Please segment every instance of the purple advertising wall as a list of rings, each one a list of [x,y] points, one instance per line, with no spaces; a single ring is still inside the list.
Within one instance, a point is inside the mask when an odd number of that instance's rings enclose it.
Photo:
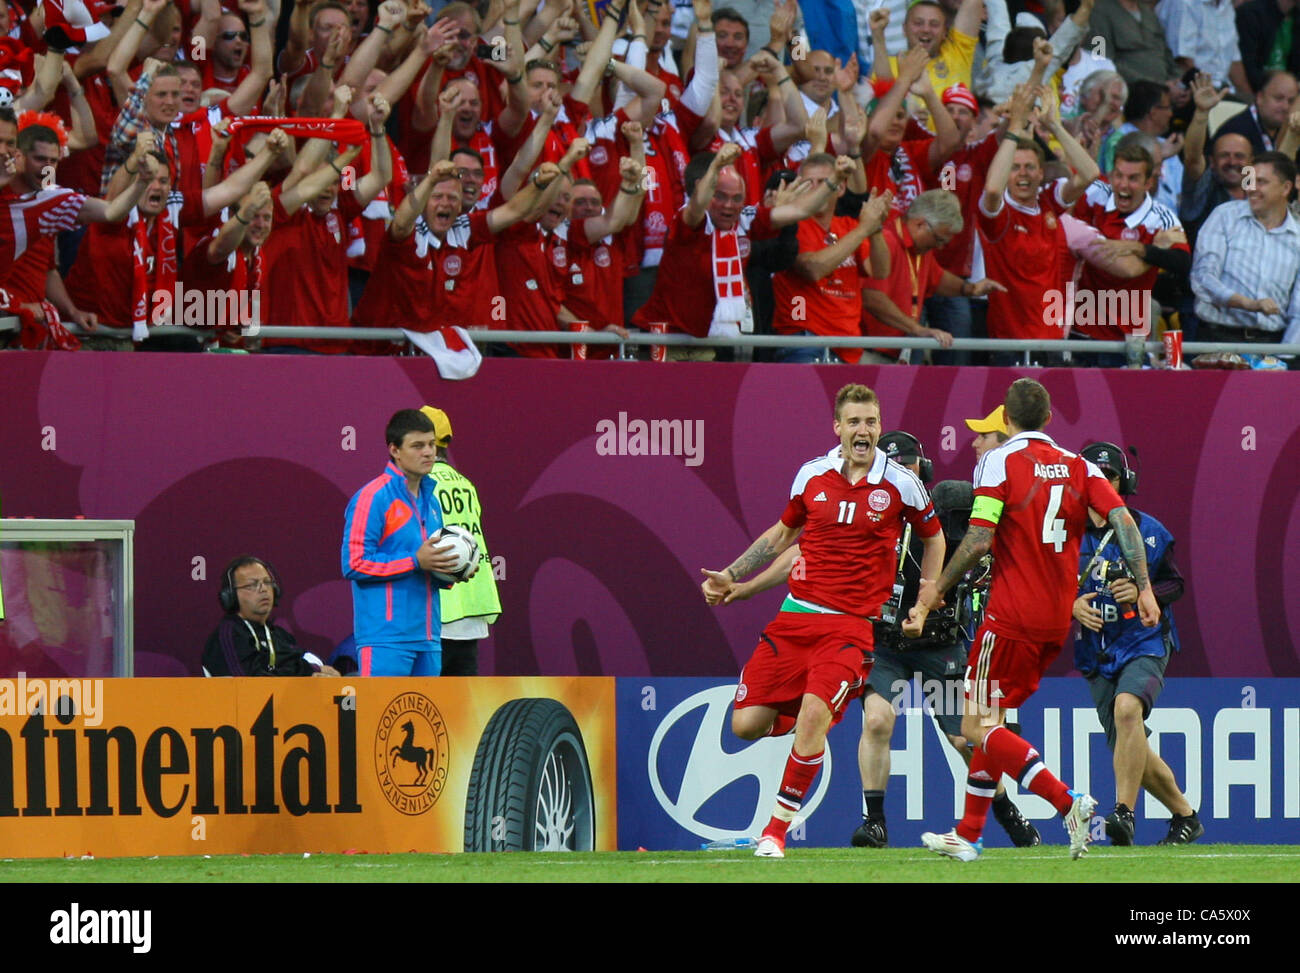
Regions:
[[[5,353],[0,357],[6,416],[0,426],[0,510],[7,516],[133,519],[136,523],[136,672],[141,675],[196,674],[203,641],[219,619],[216,593],[223,564],[238,553],[253,552],[273,562],[286,586],[279,615],[305,646],[323,656],[351,632],[351,591],[339,572],[342,514],[349,496],[384,468],[384,424],[395,409],[429,403],[447,410],[454,427],[451,461],[477,484],[505,612],[480,652],[487,674],[733,676],[779,601],[779,591],[716,611],[699,594],[700,567],[724,567],[780,515],[798,466],[835,445],[830,411],[836,389],[849,381],[868,383],[881,396],[885,427],[906,429],[922,439],[941,479],[970,477],[974,460],[963,418],[988,414],[1021,373],[1042,379],[1054,399],[1049,433],[1068,448],[1103,438],[1139,448],[1141,481],[1135,503],[1171,528],[1189,593],[1175,608],[1185,645],[1171,676],[1300,676],[1300,376],[1290,374],[541,362],[489,359],[470,382],[443,382],[428,359]],[[640,421],[671,433],[662,455],[641,455]],[[1051,673],[1070,672],[1067,652]]]

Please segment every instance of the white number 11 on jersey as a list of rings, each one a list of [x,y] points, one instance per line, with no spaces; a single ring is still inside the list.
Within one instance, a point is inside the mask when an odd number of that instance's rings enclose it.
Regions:
[[[839,501],[839,506],[838,523],[852,523],[856,508],[856,502]]]

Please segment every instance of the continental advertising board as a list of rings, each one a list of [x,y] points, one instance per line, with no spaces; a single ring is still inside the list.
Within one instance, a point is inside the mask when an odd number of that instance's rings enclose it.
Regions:
[[[694,849],[704,842],[757,836],[769,820],[792,737],[746,743],[730,733],[730,707],[736,684],[713,679],[618,679],[620,835],[621,848]],[[1300,679],[1226,679],[1170,678],[1148,721],[1153,748],[1165,759],[1206,828],[1205,842],[1294,844],[1300,834]],[[946,701],[916,682],[899,711],[891,743],[891,774],[885,802],[893,847],[917,847],[922,831],[946,831],[961,817],[967,769],[923,707]],[[1083,678],[1048,678],[1031,701],[1010,715],[1062,779],[1097,796],[1102,814],[1114,807],[1115,783],[1110,754]],[[792,845],[845,846],[861,819],[862,795],[857,759],[862,710],[857,704],[829,734],[825,760],[790,836]],[[1065,842],[1058,814],[1044,801],[1004,778],[1009,793],[1050,844]],[[1138,844],[1153,844],[1167,832],[1169,812],[1144,792],[1136,807]],[[1011,843],[990,817],[984,844],[1004,848]]]
[[[614,681],[608,678],[497,678],[464,679],[0,679],[0,858],[93,855],[97,857],[292,852],[422,852],[614,849],[616,836]]]

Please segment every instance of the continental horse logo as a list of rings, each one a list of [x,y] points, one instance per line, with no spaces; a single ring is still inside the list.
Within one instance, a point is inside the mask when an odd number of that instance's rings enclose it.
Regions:
[[[428,812],[441,796],[446,785],[450,760],[448,734],[444,720],[432,700],[420,693],[408,692],[400,695],[390,702],[379,721],[374,744],[375,767],[380,786],[389,803],[402,814],[415,816]]]

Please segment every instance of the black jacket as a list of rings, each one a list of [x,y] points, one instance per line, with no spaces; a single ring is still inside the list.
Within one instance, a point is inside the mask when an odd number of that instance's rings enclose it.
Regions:
[[[202,657],[202,665],[210,676],[312,676],[318,668],[307,661],[292,634],[275,624],[264,625],[246,621],[233,613],[224,618],[207,640]],[[271,667],[271,654],[265,643],[268,629],[275,650],[275,665]]]
[[[1270,55],[1275,39],[1280,31],[1284,18],[1275,0],[1251,0],[1236,9],[1236,23],[1242,64],[1252,89],[1257,91],[1263,83],[1264,67]],[[1287,70],[1300,76],[1300,20],[1292,12],[1293,24],[1293,44],[1287,56]]]

